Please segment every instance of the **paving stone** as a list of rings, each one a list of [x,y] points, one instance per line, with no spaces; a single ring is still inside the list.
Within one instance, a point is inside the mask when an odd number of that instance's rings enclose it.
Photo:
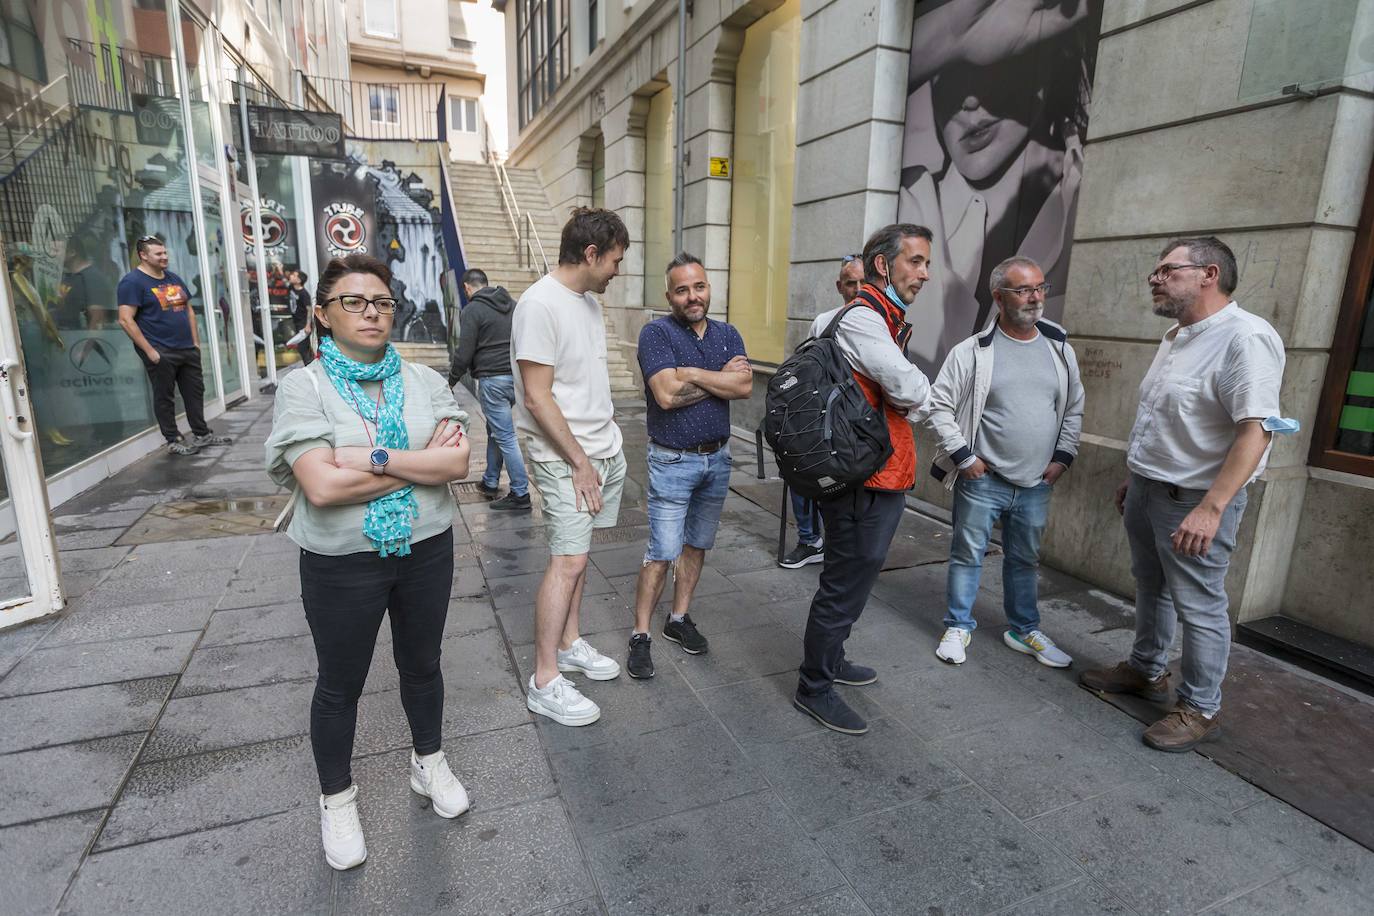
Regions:
[[[798,679],[796,672],[790,671],[767,677],[699,690],[698,696],[740,744],[747,749],[786,739],[816,733],[817,724],[792,706]],[[838,687],[845,699],[860,715],[870,720],[880,717],[885,713],[867,701],[865,688]]]
[[[1081,876],[1073,864],[1045,843],[974,785],[932,793],[903,807],[870,815],[831,828],[816,838],[874,914],[906,914],[916,912],[937,912],[950,915],[985,913],[1066,883]],[[942,867],[928,867],[932,856],[937,856]]]
[[[551,755],[551,762],[579,835],[588,837],[735,796],[757,791],[767,786],[762,777],[715,721],[701,720],[605,744]]]
[[[108,806],[143,742],[144,734],[132,734],[0,755],[0,796],[5,802],[0,811],[0,826]]]
[[[593,699],[602,710],[601,719],[589,726],[571,728],[557,724],[541,716],[534,717],[542,741],[553,752],[586,748],[704,719],[709,714],[678,672],[660,658],[656,664],[656,675],[653,679],[635,680],[624,674],[612,681],[592,681],[575,674],[569,676],[587,696]],[[517,660],[522,672],[521,684],[525,684],[533,667],[533,646],[517,647]],[[618,632],[613,640],[618,646],[627,643],[630,630],[626,628]]]
[[[719,910],[740,915],[761,913],[798,903],[840,886],[844,879],[813,842],[799,831],[779,799],[770,792],[760,792],[677,814],[610,834],[586,849],[610,914],[694,914]]]
[[[174,602],[187,595],[206,596],[217,596],[224,591],[233,573],[227,569],[211,569],[201,572],[136,578],[106,579],[86,593],[89,601],[93,606],[114,607],[131,604]]]
[[[1374,898],[1363,896],[1350,887],[1334,879],[1332,875],[1313,866],[1307,866],[1300,870],[1227,902],[1203,911],[1210,916],[1281,916],[1298,913],[1308,916],[1346,916],[1350,914],[1374,911]]]
[[[37,649],[29,653],[0,683],[0,696],[12,696],[175,674],[181,671],[198,637],[197,633],[179,633],[122,640],[114,642],[81,644]]]
[[[1001,916],[1064,916],[1069,913],[1078,916],[1128,916],[1134,912],[1121,901],[1101,886],[1091,881],[1083,880],[1062,888],[1055,889],[997,912]]]
[[[769,782],[805,829],[814,831],[869,812],[891,808],[922,796],[967,784],[970,780],[952,765],[949,760],[890,719],[870,720],[870,731],[862,736],[843,735],[814,725],[810,735],[753,747],[747,752],[752,763],[766,774]]]
[[[94,529],[126,528],[138,520],[146,510],[139,508],[116,511],[101,511],[58,515],[53,517],[54,526],[58,533],[66,533]]]
[[[0,632],[0,679],[4,678],[14,667],[46,637],[58,622],[56,618],[50,617],[32,621]]]
[[[111,546],[121,537],[125,529],[120,526],[110,528],[94,528],[56,534],[55,541],[56,545],[60,551],[68,551]]]
[[[811,566],[796,570],[774,567],[732,574],[729,578],[739,589],[752,596],[752,600],[758,603],[791,602],[809,605],[817,590],[820,566]]]
[[[123,561],[116,571],[117,575],[132,577],[141,575],[152,576],[176,575],[203,570],[235,570],[239,567],[248,548],[251,537],[237,536],[142,544],[138,545]]]
[[[588,899],[546,911],[539,916],[604,916],[605,912],[597,899]]]
[[[772,623],[733,631],[729,638],[715,641],[708,654],[693,656],[680,653],[667,655],[692,685],[698,689],[762,677],[797,668],[802,659],[802,640],[792,634],[781,631]]]
[[[313,640],[308,636],[296,637],[199,649],[192,655],[174,695],[181,697],[294,680],[314,679],[318,670]]]
[[[611,578],[632,575],[636,576],[642,565],[647,542],[638,544],[628,544],[601,551],[591,556],[591,560],[604,576]]]
[[[0,895],[8,912],[19,914],[53,913],[80,861],[82,853],[93,837],[103,815],[97,811],[61,817],[0,829],[0,858],[5,864],[0,870]]]
[[[523,548],[485,547],[478,555],[480,568],[485,576],[491,579],[504,578],[533,573],[542,573],[549,565],[550,554],[547,547],[540,545]]]
[[[256,577],[240,578],[230,582],[216,608],[227,609],[280,604],[287,601],[299,599],[301,595],[299,573],[264,578]]]
[[[767,916],[871,916],[870,912],[859,897],[851,889],[846,888],[829,892],[799,903],[787,905],[780,909],[768,911]]]
[[[559,906],[588,898],[594,892],[560,802],[550,799],[484,813],[475,811],[452,821],[434,818],[426,829],[380,836],[369,844],[369,861],[362,867],[337,876],[336,910],[351,914],[379,914],[444,912],[453,916],[541,913]]]
[[[86,598],[73,601],[57,626],[44,642],[45,648],[66,644],[87,643],[139,637],[201,631],[210,617],[214,598],[188,594],[183,600],[148,604],[109,605]]]
[[[38,694],[31,694],[0,700],[0,721],[5,724],[0,733],[0,754],[148,730],[151,726],[172,688],[175,678],[168,676]]]
[[[1142,760],[1130,757],[1090,730],[1062,716],[1058,709],[1048,708],[1037,714],[1002,722],[988,728],[944,739],[934,746],[1018,817],[1026,819],[1099,794],[1121,784],[1149,781],[1156,772]]]
[[[547,552],[546,534],[544,528],[490,529],[475,531],[468,534],[468,540],[474,543],[482,550],[487,548],[526,549],[542,546]],[[458,543],[458,531],[455,527],[455,543]],[[596,550],[596,540],[594,534],[592,550]]]
[[[200,645],[204,648],[241,643],[309,635],[310,631],[303,607],[299,600],[278,604],[244,608],[222,609],[211,615]]]
[[[93,854],[83,865],[60,910],[63,916],[105,916],[109,914],[204,913],[219,916],[271,914],[316,914],[329,912],[334,874],[320,853],[318,818],[294,811],[224,827]]]
[[[1074,859],[1088,873],[1130,906],[1155,912],[1191,912],[1280,876],[1298,863],[1297,857],[1265,834],[1215,806],[1203,802],[1198,794],[1164,776],[1125,787],[1037,818],[1030,822],[1034,830]]]
[[[488,595],[488,587],[479,567],[457,566],[455,571],[450,598],[473,598],[484,597]]]
[[[715,570],[704,566],[696,587],[693,592],[693,602],[711,598],[721,598],[737,604],[744,603],[746,596],[727,577]],[[638,571],[630,575],[619,576],[609,580],[612,587],[632,603],[637,592]],[[673,598],[675,585],[670,574],[665,584],[658,606],[666,608],[670,605]]]
[[[469,794],[473,813],[483,813],[555,795],[555,784],[532,724],[517,727],[446,740],[444,750],[450,766]],[[441,819],[431,811],[429,801],[411,791],[409,781],[411,746],[354,760],[352,770],[362,798],[364,825],[370,842],[374,836],[420,831]]]
[[[304,807],[314,808],[318,797],[318,781],[308,739],[298,737],[144,764],[134,768],[97,843],[98,851],[191,832]]]
[[[61,569],[63,574],[109,570],[117,566],[131,551],[131,547],[121,546],[113,546],[80,550],[60,551]]]
[[[1237,820],[1262,832],[1301,860],[1330,872],[1340,881],[1351,884],[1366,897],[1374,898],[1374,853],[1291,806],[1275,798],[1267,798],[1237,813]]]
[[[525,705],[524,695],[513,681],[506,685],[473,686],[458,677],[446,676],[443,734],[446,738],[509,728],[530,723],[530,716]],[[365,693],[360,703],[354,754],[364,754],[411,746],[412,738],[397,689]]]
[[[938,668],[914,673],[904,678],[885,678],[868,688],[867,698],[928,740],[935,740],[1036,714],[1046,708],[1046,701],[1017,690],[1013,681],[993,669],[977,667],[972,660],[960,666],[944,665]]]
[[[146,763],[174,757],[308,734],[310,704],[314,686],[314,679],[276,683],[191,696],[178,696],[169,702],[149,740],[142,759]]]
[[[498,610],[510,607],[533,607],[536,594],[546,572],[542,570],[510,577],[490,579],[488,583],[494,605]],[[583,589],[583,598],[610,593],[615,590],[605,577],[593,566],[589,565]]]

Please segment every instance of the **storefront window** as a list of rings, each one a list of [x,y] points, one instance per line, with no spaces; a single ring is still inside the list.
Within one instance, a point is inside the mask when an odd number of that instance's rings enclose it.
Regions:
[[[298,205],[291,157],[258,154],[255,158],[256,163],[264,253],[267,266],[266,283],[271,315],[270,335],[278,368],[296,362],[299,357],[296,350],[285,348],[285,342],[295,334],[291,303],[290,273],[301,269],[313,274],[309,261],[302,258],[303,246],[298,217]],[[251,256],[253,246],[252,229],[247,209],[241,215],[243,241]],[[260,311],[254,303],[254,321],[260,326]],[[257,289],[256,272],[252,271],[253,289]],[[265,367],[265,358],[259,349],[259,363]]]
[[[220,191],[202,182],[201,198],[205,216],[205,230],[207,242],[207,259],[215,295],[213,309],[219,356],[219,371],[224,381],[226,401],[242,388],[238,367],[238,340],[233,319],[228,271],[232,269],[230,262],[231,250],[228,246],[230,239],[226,231]]]
[[[190,190],[195,168],[187,159],[185,129],[171,54],[172,44],[165,6],[158,0],[145,0],[120,12],[121,18],[97,45],[79,35],[54,34],[43,39],[50,70],[60,62],[68,71],[61,99],[41,98],[38,103],[59,114],[45,119],[41,140],[0,161],[0,235],[4,239],[5,270],[13,296],[45,469],[51,476],[154,426],[149,384],[140,356],[118,322],[118,283],[135,266],[134,241],[151,234],[165,240],[172,270],[185,281],[203,344],[209,344],[203,313],[203,275]],[[14,70],[0,62],[0,83],[20,85],[25,73]],[[207,398],[214,398],[216,366],[205,360]],[[195,37],[197,55],[204,42]]]
[[[731,217],[730,299],[729,320],[740,330],[751,358],[779,364],[783,358],[786,319],[796,122],[796,103],[800,25],[800,0],[790,0],[748,28],[737,66],[735,112],[733,191]]]

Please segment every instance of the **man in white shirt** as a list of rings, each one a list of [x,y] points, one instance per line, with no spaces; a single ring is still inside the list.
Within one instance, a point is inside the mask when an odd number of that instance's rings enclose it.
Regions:
[[[1221,688],[1229,656],[1231,629],[1224,581],[1246,503],[1246,486],[1264,470],[1271,439],[1268,421],[1280,416],[1279,394],[1285,358],[1282,340],[1266,321],[1240,308],[1231,297],[1239,279],[1234,253],[1216,237],[1205,237],[1170,240],[1148,278],[1156,314],[1175,319],[1140,387],[1140,400],[1127,448],[1128,479],[1116,491],[1116,507],[1124,516],[1137,586],[1136,638],[1130,659],[1110,669],[1084,672],[1079,681],[1093,691],[1136,694],[1162,703],[1169,696],[1168,654],[1177,621],[1183,624],[1182,682],[1173,711],[1144,731],[1143,741],[1161,751],[1184,752],[1220,731]]]
[[[527,687],[527,708],[567,726],[589,725],[600,717],[600,709],[560,673],[579,672],[593,680],[612,680],[620,674],[620,664],[598,652],[579,636],[579,613],[593,529],[615,526],[625,474],[621,432],[615,422],[607,366],[607,351],[601,307],[592,293],[602,294],[617,273],[630,239],[622,220],[610,210],[578,208],[562,230],[558,266],[522,293],[513,313],[510,356],[515,366],[516,426],[526,443],[531,479],[540,492],[551,558],[535,601],[535,668]]]

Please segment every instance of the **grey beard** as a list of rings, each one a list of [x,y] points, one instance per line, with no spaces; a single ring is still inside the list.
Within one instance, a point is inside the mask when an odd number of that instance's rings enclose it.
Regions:
[[[1179,318],[1186,309],[1186,305],[1173,298],[1169,298],[1152,305],[1154,313],[1159,316],[1174,319]]]

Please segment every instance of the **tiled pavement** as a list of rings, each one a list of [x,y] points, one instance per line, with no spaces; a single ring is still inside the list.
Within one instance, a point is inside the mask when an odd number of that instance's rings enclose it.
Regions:
[[[858,740],[823,731],[789,707],[806,607],[818,570],[783,571],[773,565],[777,517],[748,500],[750,443],[736,442],[737,481],[693,611],[713,650],[691,658],[656,640],[657,678],[590,684],[604,719],[581,730],[531,720],[519,689],[532,658],[532,594],[546,561],[539,515],[496,514],[466,491],[455,524],[458,561],[444,653],[447,753],[474,797],[474,811],[453,822],[437,818],[407,789],[407,733],[384,633],[361,709],[355,767],[371,857],[360,869],[337,875],[321,860],[307,727],[314,656],[298,599],[295,549],[282,535],[234,536],[135,544],[138,520],[150,506],[182,498],[244,498],[272,493],[260,467],[270,405],[263,400],[230,412],[217,426],[238,437],[233,448],[184,461],[153,456],[57,511],[70,608],[61,617],[0,635],[0,911],[19,914],[300,913],[800,914],[1363,913],[1374,911],[1374,855],[1198,755],[1163,756],[1141,746],[1136,722],[1074,686],[1072,672],[1051,671],[1000,646],[997,571],[990,567],[969,663],[955,670],[934,660],[943,577],[944,529],[910,514],[900,538],[914,566],[885,572],[848,651],[881,671],[878,685],[844,690],[874,725]],[[601,649],[622,658],[644,535],[642,412],[628,404],[623,413],[631,471],[620,526],[597,535],[582,629]],[[1116,660],[1129,640],[1128,607],[1049,569],[1044,572],[1045,625],[1083,665]]]

